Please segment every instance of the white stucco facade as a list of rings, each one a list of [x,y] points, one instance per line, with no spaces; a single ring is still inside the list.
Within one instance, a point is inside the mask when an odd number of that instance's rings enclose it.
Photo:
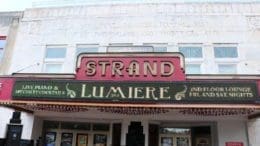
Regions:
[[[216,44],[234,44],[238,50],[238,57],[230,62],[237,65],[237,74],[259,74],[260,68],[258,56],[259,50],[259,16],[260,3],[248,3],[244,4],[238,3],[204,3],[196,4],[168,3],[156,4],[112,4],[79,6],[69,7],[47,8],[38,8],[25,10],[23,17],[20,22],[16,41],[10,67],[5,74],[10,74],[14,72],[25,72],[38,73],[44,71],[44,61],[46,46],[51,45],[63,45],[66,49],[66,57],[63,64],[62,73],[74,73],[75,65],[75,55],[77,45],[82,44],[90,45],[96,43],[99,52],[106,52],[106,46],[113,44],[130,43],[133,45],[142,45],[147,43],[154,44],[164,44],[169,52],[174,52],[179,51],[178,47],[183,44],[199,44],[203,50],[203,57],[199,61],[201,64],[201,74],[214,74],[218,73],[217,65],[227,63],[225,59],[224,61],[214,59],[214,54],[213,49]],[[28,52],[34,55],[28,57]]]
[[[49,46],[61,46],[66,48],[66,54],[64,59],[60,60],[55,60],[51,63],[62,63],[62,69],[60,73],[75,73],[76,59],[76,52],[78,45],[94,45],[98,47],[98,52],[107,52],[107,46],[122,44],[129,44],[140,46],[147,44],[163,45],[167,48],[167,52],[179,52],[179,47],[183,45],[193,45],[202,47],[203,56],[199,59],[187,59],[186,64],[201,64],[201,74],[218,74],[218,64],[235,64],[237,68],[236,74],[251,75],[256,75],[260,74],[260,3],[191,3],[187,4],[179,3],[148,3],[144,4],[138,3],[130,4],[108,4],[65,7],[43,8],[35,8],[25,10],[18,23],[13,23],[12,27],[14,31],[10,31],[5,27],[0,27],[0,31],[7,35],[16,37],[8,47],[9,51],[5,54],[4,59],[0,65],[0,75],[10,75],[13,73],[46,73],[44,70],[46,63],[46,48]],[[206,116],[182,115],[174,110],[168,113],[157,115],[151,115],[141,116],[104,113],[92,109],[83,113],[35,112],[33,114],[22,112],[21,117],[23,128],[22,139],[32,140],[36,140],[42,137],[43,120],[58,121],[77,121],[86,122],[105,121],[111,124],[121,121],[122,129],[121,145],[125,146],[126,135],[130,122],[134,120],[142,122],[144,133],[148,134],[148,123],[158,123],[164,125],[190,126],[204,125],[211,126],[212,130],[212,146],[225,146],[225,142],[231,142],[236,141],[241,142],[246,146],[259,146],[260,142],[257,138],[260,134],[260,123],[259,119],[249,121],[246,116]],[[214,56],[214,46],[223,44],[237,47],[238,57],[231,59],[216,59]],[[14,110],[9,108],[0,107],[0,138],[5,138],[7,125]],[[145,134],[145,146],[148,146],[148,138]],[[110,146],[112,142],[110,138],[107,142]]]

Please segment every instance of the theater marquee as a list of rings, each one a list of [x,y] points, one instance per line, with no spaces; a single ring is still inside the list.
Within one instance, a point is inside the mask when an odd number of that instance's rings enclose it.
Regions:
[[[178,53],[167,53],[140,53],[136,54],[132,53],[122,54],[117,53],[111,54],[83,54],[79,55],[77,65],[76,76],[76,80],[89,80],[118,81],[185,81],[184,64],[184,58],[182,54]]]
[[[108,102],[143,102],[143,101],[152,103],[155,102],[169,103],[182,102],[221,102],[225,103],[246,102],[254,102],[257,98],[257,94],[256,83],[252,82],[178,82],[153,82],[155,83],[147,82],[142,83],[132,82],[104,82],[82,81],[57,81],[59,80],[45,81],[41,80],[37,81],[20,81],[16,81],[13,90],[13,99],[22,99],[29,100],[27,99],[40,100],[64,100],[85,101]]]

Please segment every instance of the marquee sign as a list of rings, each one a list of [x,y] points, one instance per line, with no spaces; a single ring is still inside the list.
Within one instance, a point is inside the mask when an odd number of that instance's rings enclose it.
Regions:
[[[134,53],[122,54],[117,53],[109,54],[82,54],[78,56],[76,79],[79,80],[89,80],[118,81],[185,81],[184,66],[184,58],[182,54],[176,53],[171,53],[139,53],[138,54]]]
[[[0,78],[0,101],[3,100],[10,100],[11,98],[11,93],[14,80],[11,78]]]
[[[255,82],[183,82],[154,82],[156,83],[148,82],[105,82],[83,81],[74,81],[44,80],[26,81],[22,80],[16,82],[13,89],[13,99],[34,100],[62,100],[85,101],[108,102],[148,102],[155,103],[161,102],[165,103],[186,102],[218,102],[230,103],[243,102],[253,102],[258,98],[256,84]]]

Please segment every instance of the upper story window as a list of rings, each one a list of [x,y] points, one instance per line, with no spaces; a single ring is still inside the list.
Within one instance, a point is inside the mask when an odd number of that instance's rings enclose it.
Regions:
[[[81,53],[97,53],[99,48],[98,45],[99,44],[89,44],[83,45],[84,44],[80,45],[77,45],[76,52],[76,56],[77,56]]]
[[[53,46],[48,46],[46,47],[46,51],[44,61],[44,65],[43,72],[48,73],[61,73],[63,69],[63,65],[66,57],[66,46],[62,45],[57,45]]]
[[[181,46],[183,47],[179,47],[179,50],[182,54],[183,52],[184,57],[187,58],[201,58],[203,57],[202,52],[202,47],[196,46]]]
[[[46,48],[46,53],[45,58],[48,59],[54,59],[65,58],[66,54],[66,48],[60,47],[55,48],[57,47],[52,47],[50,48]]]
[[[203,57],[202,44],[179,44],[179,52],[180,52],[184,55],[185,59],[185,64],[186,62],[185,69],[186,73],[189,74],[200,74],[201,72],[201,65],[203,62]]]
[[[239,60],[238,50],[237,48],[237,44],[214,44],[214,53],[215,61],[217,65],[218,73],[223,74],[236,74],[237,72],[237,64]]]
[[[226,74],[236,74],[237,72],[237,68],[236,64],[218,64],[218,69],[219,73]]]
[[[113,43],[108,45],[110,46],[107,48],[107,52],[151,52],[153,51],[152,47],[142,46],[135,46],[131,43]]]
[[[218,46],[214,47],[214,54],[215,58],[238,58],[238,56],[237,47],[233,46]]]
[[[169,44],[165,43],[145,43],[142,45],[147,46],[152,46],[153,48],[154,49],[150,51],[152,52],[167,52],[167,45]]]
[[[0,62],[2,60],[4,52],[5,45],[6,43],[6,37],[4,36],[0,36]]]

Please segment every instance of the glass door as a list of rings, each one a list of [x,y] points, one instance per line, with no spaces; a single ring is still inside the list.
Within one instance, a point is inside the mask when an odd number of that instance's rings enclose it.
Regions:
[[[73,133],[62,133],[61,138],[61,146],[72,146],[73,138]]]
[[[174,139],[172,134],[161,134],[160,137],[160,146],[177,146],[173,144],[175,144]]]
[[[191,146],[190,136],[177,136],[179,135],[175,136],[176,142],[176,146]]]
[[[77,139],[76,146],[88,146],[88,134],[77,134]]]
[[[190,136],[186,135],[169,134],[165,135],[167,134],[161,134],[160,137],[160,146],[191,146],[191,140]]]

